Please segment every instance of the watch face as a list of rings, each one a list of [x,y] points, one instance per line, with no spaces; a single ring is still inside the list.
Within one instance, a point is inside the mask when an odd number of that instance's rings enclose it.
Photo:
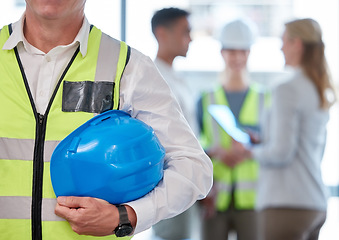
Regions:
[[[133,228],[131,224],[124,224],[120,226],[119,226],[115,233],[116,236],[118,237],[122,237],[130,235],[133,231]]]

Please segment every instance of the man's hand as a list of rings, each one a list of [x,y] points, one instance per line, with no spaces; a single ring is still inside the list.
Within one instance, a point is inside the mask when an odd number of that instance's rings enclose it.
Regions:
[[[113,234],[114,229],[118,226],[119,222],[119,214],[117,208],[113,205],[103,200],[95,198],[85,197],[58,197],[56,206],[55,210],[55,214],[67,220],[70,224],[74,232],[75,232],[81,235],[104,236]],[[136,215],[134,211],[130,206],[126,206],[128,211],[129,217],[133,227],[135,227],[136,223]]]

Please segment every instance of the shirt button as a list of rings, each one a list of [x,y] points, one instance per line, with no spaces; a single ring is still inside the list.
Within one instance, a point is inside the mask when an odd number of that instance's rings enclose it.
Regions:
[[[46,55],[45,58],[47,62],[50,62],[51,61],[51,57],[48,55]]]
[[[39,93],[40,97],[43,97],[44,95],[44,91],[40,91]]]

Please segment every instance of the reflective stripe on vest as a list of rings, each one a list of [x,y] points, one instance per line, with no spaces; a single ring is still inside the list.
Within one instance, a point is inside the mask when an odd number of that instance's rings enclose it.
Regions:
[[[253,209],[255,204],[256,182],[257,182],[258,164],[254,161],[249,159],[241,163],[232,169],[227,166],[217,159],[212,159],[214,169],[214,177],[218,191],[216,207],[220,211],[225,211],[230,206],[232,185],[235,185],[234,196],[234,204],[237,209]],[[211,116],[207,111],[208,105],[213,104],[220,104],[229,106],[223,87],[220,87],[213,92],[204,94],[202,99],[203,111],[203,133],[202,131],[205,147],[208,148],[214,146],[220,145],[227,149],[231,147],[231,138],[219,125]],[[253,126],[258,126],[259,122],[260,101],[259,93],[252,88],[250,88],[246,96],[239,114],[239,121],[242,125]]]
[[[33,151],[31,150],[34,149],[34,145],[35,141],[31,139],[17,139],[3,138],[4,137],[0,138],[0,159],[4,159],[23,160],[32,161],[33,157],[32,155],[26,154]],[[44,161],[50,161],[51,155],[56,146],[58,145],[59,141],[46,141],[45,144]],[[18,147],[19,145],[21,149],[18,152]]]
[[[53,150],[60,141],[76,128],[99,112],[97,108],[90,109],[88,112],[82,111],[88,107],[85,103],[79,102],[83,109],[71,109],[72,105],[65,106],[66,111],[62,111],[65,101],[67,82],[77,86],[88,86],[100,88],[100,83],[113,87],[104,93],[110,94],[106,96],[99,91],[100,97],[104,98],[99,100],[94,89],[92,94],[86,93],[86,96],[92,95],[90,99],[94,104],[106,101],[114,110],[119,108],[119,92],[120,80],[127,62],[130,50],[125,43],[112,39],[93,26],[89,36],[87,53],[84,58],[78,50],[59,81],[45,114],[41,115],[37,113],[28,87],[27,81],[23,80],[25,73],[21,74],[20,62],[17,58],[18,54],[16,50],[0,50],[0,106],[3,111],[0,118],[0,239],[36,240],[41,239],[57,240],[86,239],[115,239],[115,236],[100,237],[80,236],[72,231],[68,222],[54,214],[56,201],[50,178],[50,160]],[[5,26],[0,33],[0,49],[9,38],[9,27]],[[109,100],[107,96],[113,97]]]

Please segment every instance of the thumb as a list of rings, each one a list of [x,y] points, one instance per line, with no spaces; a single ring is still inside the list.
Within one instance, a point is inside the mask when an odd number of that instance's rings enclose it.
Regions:
[[[85,206],[84,200],[85,201],[84,197],[77,197],[71,196],[69,197],[61,196],[57,198],[57,203],[62,206],[70,208],[80,208]]]

